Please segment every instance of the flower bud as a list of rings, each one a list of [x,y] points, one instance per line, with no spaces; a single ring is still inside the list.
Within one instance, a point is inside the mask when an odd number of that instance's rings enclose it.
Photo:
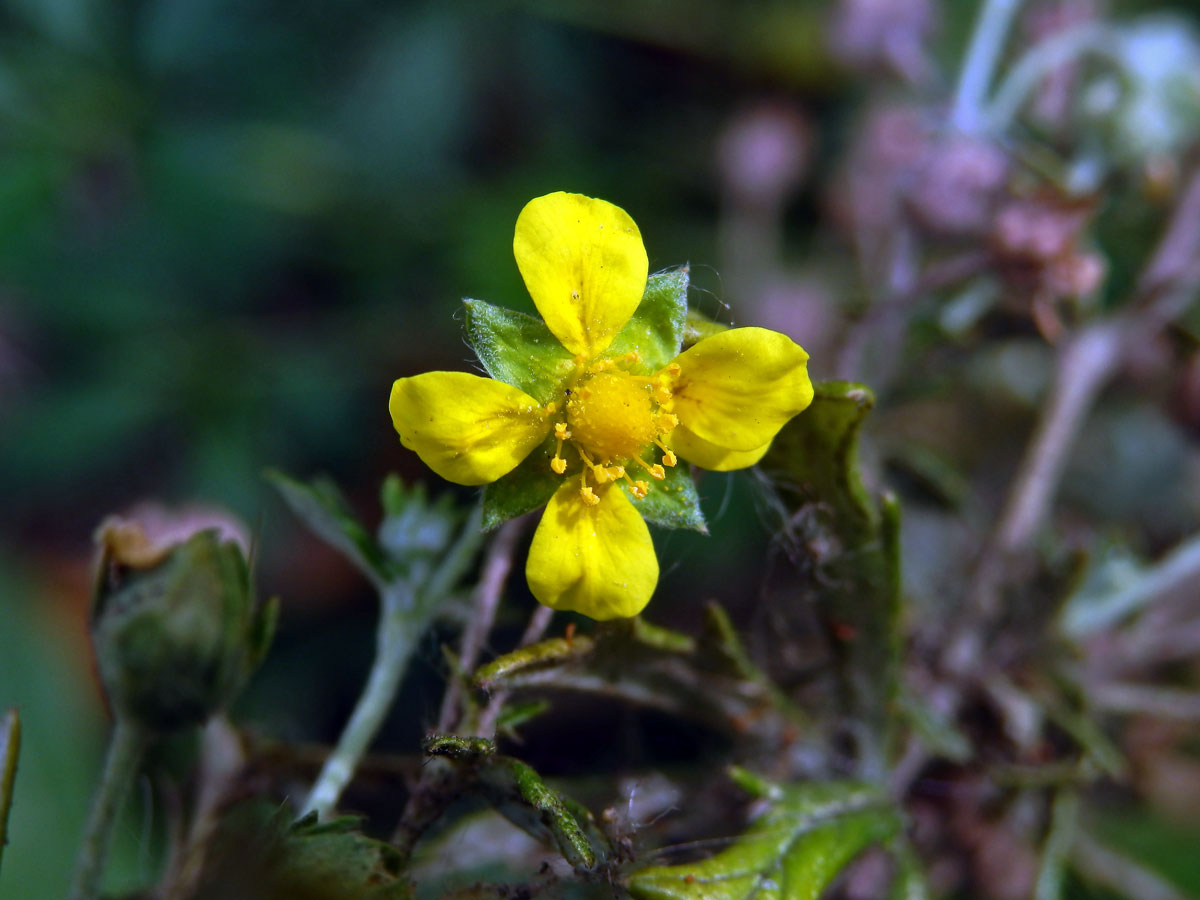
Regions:
[[[275,601],[260,607],[255,601],[249,567],[239,543],[223,538],[220,528],[210,527],[184,534],[167,530],[149,534],[140,522],[110,518],[96,532],[100,552],[89,626],[100,676],[114,713],[155,731],[167,731],[201,723],[228,704],[265,654],[273,632],[277,609]]]

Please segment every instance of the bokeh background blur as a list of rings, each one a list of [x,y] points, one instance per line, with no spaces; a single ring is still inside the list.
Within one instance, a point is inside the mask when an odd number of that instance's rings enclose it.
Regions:
[[[376,490],[387,471],[411,480],[433,478],[397,442],[385,409],[391,379],[425,370],[473,368],[457,308],[464,296],[531,311],[510,251],[513,222],[528,198],[565,188],[621,204],[640,224],[653,270],[691,262],[694,304],[720,320],[782,329],[810,350],[814,375],[894,380],[894,363],[865,352],[850,372],[833,357],[845,323],[870,301],[848,235],[837,230],[846,193],[837,182],[867,99],[934,91],[959,58],[978,5],[957,0],[537,2],[381,2],[377,0],[4,0],[0,8],[0,706],[20,706],[27,735],[0,892],[14,900],[62,895],[107,727],[85,636],[93,530],[105,515],[144,500],[228,507],[254,532],[259,589],[284,599],[278,646],[242,703],[243,716],[273,737],[329,741],[353,701],[368,663],[375,609],[369,589],[347,565],[303,532],[262,477],[265,468],[334,477],[369,521],[377,517]],[[737,597],[762,566],[766,524],[754,475],[706,477],[701,487],[716,536],[656,535],[666,575],[655,615],[687,623],[689,596]],[[154,875],[148,789],[143,812],[121,835],[114,884],[133,886]],[[417,684],[383,745],[403,747],[434,712]],[[1154,523],[1164,544],[1195,519],[1196,507],[1178,496]],[[1161,415],[1144,413],[1169,434],[1154,445],[1176,467],[1189,457],[1181,430]],[[1031,3],[1126,15],[1173,8],[1171,3]],[[1160,213],[1149,213],[1126,237],[1148,246]],[[416,664],[433,681],[438,643],[432,638]]]

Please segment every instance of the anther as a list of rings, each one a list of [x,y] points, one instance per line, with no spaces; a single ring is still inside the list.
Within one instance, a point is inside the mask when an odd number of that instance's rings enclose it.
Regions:
[[[662,465],[669,467],[674,467],[677,463],[677,457],[675,453],[669,449],[664,452],[662,459]]]
[[[584,504],[588,506],[595,506],[600,502],[599,498],[590,486],[583,486],[580,491],[580,496]]]
[[[606,484],[611,478],[609,471],[605,467],[597,465],[593,467],[593,475],[598,485],[599,484]]]
[[[556,455],[550,462],[550,467],[554,473],[561,475],[565,473],[566,467],[566,460]]]
[[[565,441],[570,439],[572,435],[565,422],[559,422],[555,424],[554,431],[554,436],[560,441]]]
[[[667,434],[679,425],[678,417],[672,413],[663,413],[661,412],[657,414],[655,421],[656,428],[659,434]]]
[[[675,377],[679,375],[681,371],[681,366],[677,363],[671,363],[666,367],[666,371],[670,376]]]
[[[630,491],[636,499],[641,500],[647,496],[649,490],[649,486],[647,482],[640,480],[634,482]]]
[[[655,480],[661,480],[665,479],[665,471],[662,465],[656,464],[652,465],[639,457],[633,457],[642,467],[646,469]]]

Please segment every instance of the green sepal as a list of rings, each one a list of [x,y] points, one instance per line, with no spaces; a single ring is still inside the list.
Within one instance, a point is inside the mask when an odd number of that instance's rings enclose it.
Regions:
[[[647,522],[665,528],[685,528],[708,534],[707,524],[700,506],[700,500],[688,466],[681,461],[675,467],[665,468],[666,478],[662,481],[651,481],[649,491],[644,499],[638,500],[630,496],[636,508]],[[622,487],[628,492],[628,485],[623,483]]]
[[[634,351],[640,358],[639,367],[644,372],[654,372],[666,366],[680,352],[687,318],[687,291],[689,283],[689,268],[685,267],[650,275],[642,300],[629,321],[615,338],[604,355],[608,357],[618,357]]]
[[[484,487],[482,498],[482,527],[486,530],[493,530],[505,522],[539,508],[546,504],[563,481],[563,476],[556,475],[550,468],[550,461],[555,454],[556,440],[552,437],[533,450],[518,466],[506,475]]]
[[[708,859],[682,865],[650,867],[634,873],[625,884],[632,896],[638,900],[817,900],[847,864],[873,844],[888,841],[901,830],[899,816],[880,790],[854,781],[779,786],[740,771],[734,773],[736,780],[772,802],[770,809],[727,849]]]
[[[729,326],[714,320],[696,310],[688,310],[683,335],[683,345],[685,349],[694,345],[703,339],[714,336],[728,330]]]
[[[486,371],[495,379],[519,388],[543,404],[556,400],[561,396],[563,382],[573,368],[573,357],[550,331],[541,319],[522,313],[495,306],[484,301],[465,299],[465,333]]]

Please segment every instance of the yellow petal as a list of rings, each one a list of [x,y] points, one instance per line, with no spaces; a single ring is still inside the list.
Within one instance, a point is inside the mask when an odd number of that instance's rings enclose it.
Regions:
[[[646,606],[657,584],[659,569],[649,530],[641,516],[620,488],[612,484],[595,489],[601,501],[591,507],[581,501],[578,480],[572,479],[559,488],[549,502],[533,538],[526,567],[527,580],[534,596],[543,604],[556,609],[574,611],[598,620],[635,616]]]
[[[430,372],[394,381],[389,404],[393,423],[403,445],[416,452],[427,465],[443,478],[462,485],[478,485],[492,482],[509,472],[546,438],[552,426],[537,401],[517,388],[491,379],[460,372]]]
[[[814,392],[806,369],[807,353],[784,334],[760,328],[738,328],[702,340],[675,358],[668,372],[679,366],[677,374],[670,376],[675,403],[672,411],[691,433],[714,445],[738,451],[752,451],[767,445],[786,422],[809,405]]]
[[[560,192],[531,200],[518,216],[514,240],[514,255],[528,291],[551,332],[570,352],[592,358],[604,350],[637,308],[647,285],[648,259],[637,225],[625,211],[606,201]]]
[[[770,440],[760,447],[747,451],[736,451],[721,447],[704,440],[693,433],[685,426],[679,425],[670,434],[671,448],[682,458],[702,468],[717,471],[730,471],[755,465],[765,454],[771,445]]]

